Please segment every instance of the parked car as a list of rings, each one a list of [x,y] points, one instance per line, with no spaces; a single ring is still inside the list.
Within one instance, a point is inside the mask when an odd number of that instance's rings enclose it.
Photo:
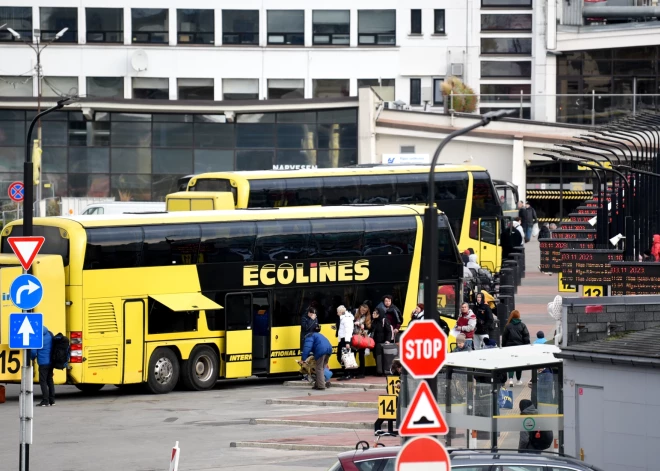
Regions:
[[[502,451],[498,452],[458,449],[448,449],[452,465],[451,470],[474,471],[603,471],[598,468],[594,467],[570,457],[565,457],[552,453],[534,454],[511,451]],[[402,447],[378,447],[362,451],[351,451],[338,454],[338,461],[328,471],[395,471],[396,456]]]

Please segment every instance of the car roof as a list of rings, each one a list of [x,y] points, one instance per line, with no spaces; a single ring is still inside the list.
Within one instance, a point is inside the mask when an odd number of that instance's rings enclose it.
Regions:
[[[598,469],[576,459],[567,456],[563,456],[553,453],[534,454],[526,453],[519,453],[514,450],[505,450],[494,452],[487,450],[472,450],[447,447],[453,464],[464,464],[468,463],[476,465],[488,465],[495,464],[494,460],[516,464],[537,464],[541,466],[556,464],[572,465],[581,469],[591,469],[597,471]],[[344,452],[338,455],[338,459],[343,462],[350,461],[356,462],[373,459],[392,458],[396,457],[402,447],[398,446],[386,447],[373,448],[363,451],[352,451]]]

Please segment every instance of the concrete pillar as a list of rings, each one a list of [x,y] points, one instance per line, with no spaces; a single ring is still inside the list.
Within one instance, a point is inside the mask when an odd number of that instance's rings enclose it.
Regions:
[[[78,35],[78,44],[86,44],[86,9],[83,7],[79,8],[78,9],[77,21]]]
[[[354,8],[350,10],[350,47],[358,47],[358,10]]]
[[[123,13],[123,17],[124,45],[130,45],[132,41],[132,21],[131,8],[124,8]]]
[[[222,45],[222,39],[223,35],[222,26],[222,9],[214,9],[214,45],[217,46]]]
[[[177,100],[178,98],[178,89],[177,78],[175,77],[169,77],[169,99],[172,100]]]
[[[312,14],[312,9],[304,9],[304,43],[305,47],[312,47],[313,43],[313,26],[312,21],[313,21],[312,17],[313,13]]]
[[[524,142],[522,136],[514,136],[512,151],[512,169],[511,182],[518,186],[519,197],[522,201],[526,201],[526,172],[525,151]]]
[[[371,88],[363,88],[358,90],[358,163],[362,164],[371,163],[377,163],[376,148],[376,130],[377,106],[380,104]]]
[[[178,34],[177,27],[177,8],[169,8],[168,17],[169,45],[177,45]]]

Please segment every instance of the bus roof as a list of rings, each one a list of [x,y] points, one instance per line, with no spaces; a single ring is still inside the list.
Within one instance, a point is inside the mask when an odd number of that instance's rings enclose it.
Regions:
[[[553,344],[535,344],[502,348],[485,349],[463,352],[456,352],[447,354],[446,360],[444,365],[456,368],[473,368],[481,370],[497,370],[519,368],[528,368],[551,364],[559,364],[563,361],[553,355],[562,351]]]
[[[245,171],[210,172],[199,174],[194,176],[195,179],[206,178],[218,178],[233,175],[249,179],[290,178],[298,178],[324,176],[340,176],[386,174],[417,173],[429,173],[430,165],[402,166],[393,166],[381,165],[383,166],[340,168],[332,168],[289,170],[267,170]],[[435,173],[475,171],[487,171],[487,169],[480,166],[466,165],[441,164],[436,166]]]
[[[348,205],[344,206],[311,206],[280,208],[258,208],[252,209],[199,211],[164,213],[103,215],[91,216],[67,216],[43,218],[35,218],[34,225],[58,226],[65,225],[69,222],[76,222],[85,228],[102,227],[112,227],[138,225],[148,225],[209,222],[296,219],[336,218],[350,216],[398,216],[423,214],[425,207],[421,205]],[[22,224],[22,219],[16,222]]]

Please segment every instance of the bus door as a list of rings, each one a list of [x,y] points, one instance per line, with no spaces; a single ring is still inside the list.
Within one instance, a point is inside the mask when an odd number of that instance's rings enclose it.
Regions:
[[[499,222],[497,218],[480,218],[479,223],[479,262],[482,267],[486,268],[495,273],[500,265],[501,253],[501,249],[499,246]]]
[[[252,376],[253,314],[253,298],[252,293],[227,293],[225,300],[226,328],[226,337],[224,357],[226,378],[240,378]]]
[[[270,332],[271,328],[270,324],[271,312],[272,310],[269,301],[268,292],[253,292],[252,317],[253,321],[252,338],[253,374],[269,373],[270,349]]]
[[[144,355],[144,345],[145,301],[141,299],[124,300],[123,309],[124,324],[123,369],[123,375],[122,384],[140,383],[143,379]]]

